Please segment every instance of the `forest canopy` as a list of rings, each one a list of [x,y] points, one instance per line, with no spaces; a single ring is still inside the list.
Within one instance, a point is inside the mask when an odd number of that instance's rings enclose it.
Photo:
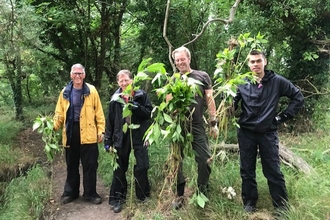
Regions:
[[[170,50],[190,42],[187,46],[192,52],[191,68],[204,70],[213,76],[216,66],[216,54],[228,46],[228,41],[248,32],[252,36],[262,33],[268,41],[264,48],[269,62],[268,68],[272,69],[289,79],[303,91],[306,98],[305,113],[312,114],[314,104],[321,95],[327,94],[330,56],[330,27],[327,23],[330,19],[330,0],[294,0],[290,1],[266,0],[247,0],[241,1],[207,0],[199,1],[185,0],[181,1],[159,0],[150,1],[140,0],[107,0],[103,1],[77,0],[70,1],[62,0],[49,1],[31,0],[0,0],[0,103],[14,105],[17,119],[23,118],[23,103],[39,101],[41,97],[56,95],[69,79],[69,71],[72,64],[81,62],[86,68],[86,80],[93,84],[105,94],[114,89],[116,73],[121,69],[129,69],[135,74],[141,61],[149,57],[155,62],[164,63],[167,71],[172,72],[171,62],[169,54]],[[221,22],[229,19],[231,10],[236,3],[235,13],[232,22]],[[173,48],[170,48],[164,37],[164,28],[166,28],[166,37]],[[220,21],[210,22],[213,18]],[[199,38],[192,41],[201,32]]]

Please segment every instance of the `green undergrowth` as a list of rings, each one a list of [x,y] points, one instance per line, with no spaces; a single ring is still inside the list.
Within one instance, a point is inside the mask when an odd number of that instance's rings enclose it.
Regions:
[[[2,106],[0,109],[0,152],[1,150],[0,159],[0,220],[18,220],[22,219],[27,220],[38,219],[42,212],[46,200],[49,196],[49,178],[46,177],[45,172],[41,167],[37,166],[32,167],[26,172],[25,170],[27,166],[31,166],[31,161],[27,159],[30,155],[20,150],[19,146],[25,143],[16,143],[15,140],[19,135],[22,130],[27,129],[25,123],[14,120],[14,113],[11,108]],[[24,164],[25,162],[29,162],[29,164]]]
[[[212,172],[210,178],[210,191],[207,196],[209,200],[204,208],[201,208],[194,203],[189,202],[196,189],[197,167],[194,158],[186,157],[184,161],[184,172],[187,178],[187,187],[185,195],[185,204],[181,210],[172,210],[171,203],[175,196],[175,190],[166,187],[161,197],[159,197],[165,178],[164,168],[168,151],[168,144],[162,142],[160,146],[149,145],[149,154],[150,162],[149,177],[152,189],[150,200],[143,204],[137,203],[134,197],[132,211],[126,204],[122,212],[123,216],[135,213],[131,219],[137,219],[141,220],[148,219],[160,220],[164,219],[187,219],[191,220],[198,219],[224,220],[249,219],[274,219],[272,215],[273,209],[266,180],[263,175],[259,159],[257,165],[257,177],[259,196],[257,207],[259,211],[249,216],[244,212],[240,195],[241,191],[241,180],[239,174],[239,157],[237,151],[226,151],[220,154],[212,163]],[[284,219],[294,220],[298,219],[302,220],[309,219],[321,220],[330,218],[330,201],[328,197],[330,190],[329,168],[330,164],[330,130],[322,127],[309,133],[292,134],[294,133],[280,133],[280,142],[312,167],[314,172],[307,174],[298,168],[286,163],[282,163],[282,170],[285,176],[290,202],[290,211],[284,214]],[[0,219],[38,219],[47,200],[50,184],[42,167],[36,166],[29,170],[27,174],[8,182],[1,182],[0,187],[2,188],[0,200]],[[0,130],[0,141],[8,139],[0,144],[2,152],[0,156],[0,163],[15,163],[18,154],[11,148],[13,139],[23,127],[18,122],[14,122],[11,113],[0,108],[1,114],[6,112],[7,116],[1,115],[1,124],[8,128]],[[102,143],[100,146],[99,167],[98,171],[103,182],[110,188],[112,178],[112,170],[109,154],[104,151]],[[229,193],[225,190],[232,187],[236,195],[229,199]],[[323,125],[330,121],[329,116],[322,117]],[[134,165],[135,160],[131,153],[130,166]],[[41,111],[36,110],[31,115],[32,119]],[[127,173],[127,180],[131,178],[131,167]]]
[[[151,200],[144,204],[135,203],[133,210],[134,215],[132,219],[137,219],[141,220],[146,219],[187,219],[191,220],[196,219],[232,220],[241,219],[274,219],[273,214],[274,211],[268,188],[267,181],[263,175],[262,171],[260,158],[258,159],[256,172],[257,178],[259,197],[257,205],[258,211],[251,215],[247,215],[243,210],[241,198],[241,181],[239,173],[239,159],[238,152],[232,151],[227,151],[215,158],[212,164],[212,172],[210,178],[210,190],[208,196],[209,200],[204,209],[199,207],[195,204],[190,202],[192,195],[196,189],[197,167],[194,158],[186,157],[184,161],[184,171],[187,178],[186,201],[184,207],[178,211],[171,208],[171,202],[175,196],[175,190],[170,190],[162,194],[162,198],[158,197],[159,193],[162,189],[165,178],[164,173],[164,164],[166,160],[167,152],[167,146],[164,142],[162,146],[149,146],[149,152],[150,162],[149,177],[152,188],[152,193]],[[289,196],[290,207],[290,211],[283,214],[285,219],[295,220],[298,219],[329,219],[330,215],[330,200],[327,198],[330,193],[330,181],[329,177],[330,157],[330,132],[327,130],[319,130],[312,133],[306,133],[297,135],[287,134],[280,134],[281,143],[291,150],[296,155],[306,161],[315,172],[307,174],[302,170],[287,163],[282,162],[282,172],[284,173]],[[107,165],[107,154],[103,151],[103,146],[99,146],[101,151],[99,172],[108,186],[110,186],[112,177],[112,168]],[[229,193],[225,190],[230,187],[233,188],[236,195],[229,199]],[[123,211],[124,215],[131,213],[127,206]],[[134,164],[134,157],[131,156],[130,165]],[[127,179],[130,179],[130,167],[127,173]]]
[[[50,196],[49,186],[50,184],[49,179],[46,174],[45,170],[39,166],[35,166],[28,171],[26,175],[14,179],[8,184],[4,193],[2,196],[5,202],[0,208],[0,220],[7,220],[11,219],[20,220],[32,220],[39,219],[40,214],[42,213],[47,200]]]

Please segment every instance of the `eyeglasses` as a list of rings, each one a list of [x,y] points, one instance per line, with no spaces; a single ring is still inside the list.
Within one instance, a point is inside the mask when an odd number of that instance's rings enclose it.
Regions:
[[[85,74],[82,72],[74,72],[71,74],[76,75],[80,75],[78,76]]]

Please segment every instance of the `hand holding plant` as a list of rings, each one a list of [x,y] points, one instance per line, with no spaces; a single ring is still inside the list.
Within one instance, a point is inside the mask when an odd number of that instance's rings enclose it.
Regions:
[[[51,115],[47,115],[49,116],[38,116],[35,120],[33,126],[33,131],[37,129],[38,133],[42,133],[42,139],[45,143],[44,150],[49,161],[53,162],[56,153],[60,151],[61,151],[59,147],[60,135],[58,131],[57,133],[54,129],[54,123]]]

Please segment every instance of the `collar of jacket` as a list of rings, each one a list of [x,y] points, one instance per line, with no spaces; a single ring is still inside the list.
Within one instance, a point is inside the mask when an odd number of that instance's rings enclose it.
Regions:
[[[275,75],[275,73],[271,70],[265,70],[265,74],[261,81],[262,82],[267,81]]]
[[[70,98],[70,94],[72,90],[73,86],[73,81],[71,80],[66,86],[63,93],[63,98],[69,100]],[[87,84],[87,83],[84,82],[83,85],[83,94],[84,96],[88,96],[90,94],[90,90]]]

